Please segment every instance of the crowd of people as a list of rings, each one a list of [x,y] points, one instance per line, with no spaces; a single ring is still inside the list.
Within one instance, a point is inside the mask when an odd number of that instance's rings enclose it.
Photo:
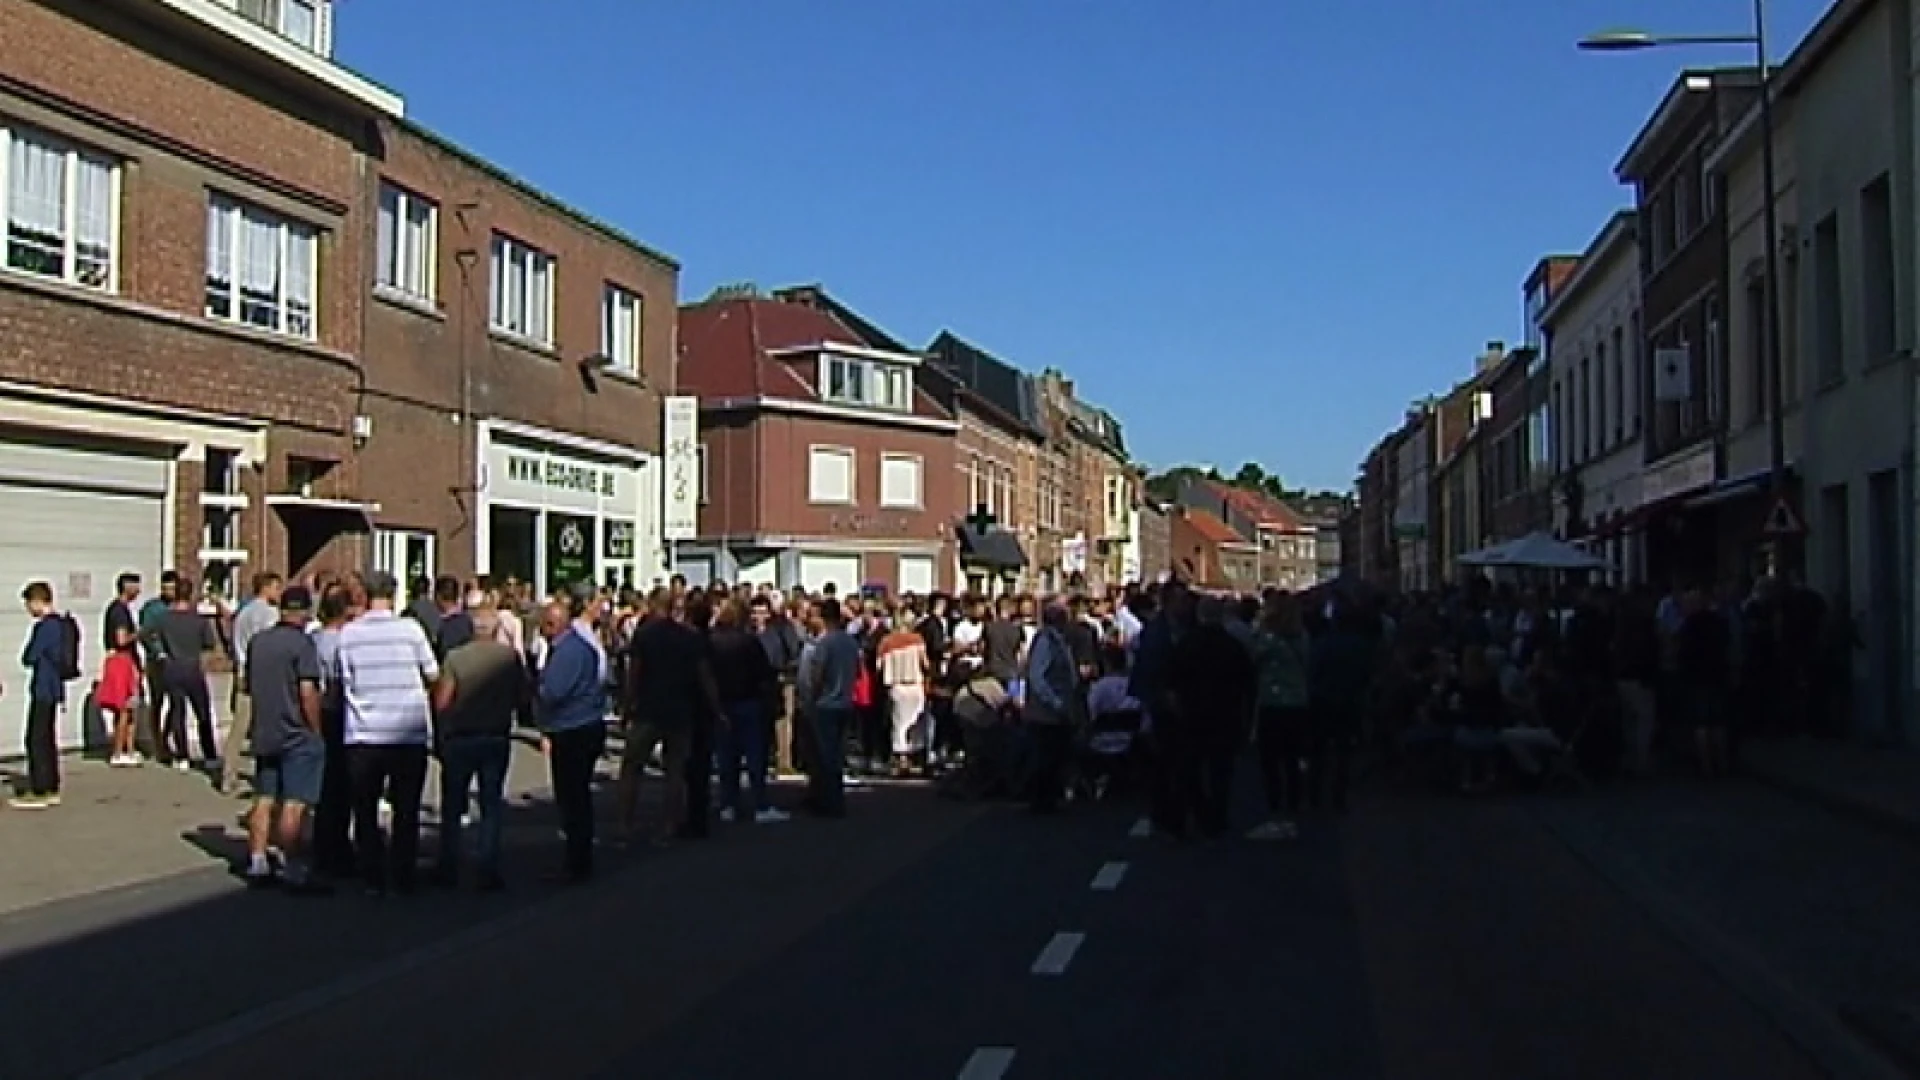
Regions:
[[[191,768],[190,732],[215,785],[237,789],[242,746],[252,759],[246,879],[311,892],[350,878],[374,893],[415,889],[429,759],[438,760],[440,831],[428,880],[458,884],[469,861],[479,888],[502,887],[501,820],[513,738],[537,732],[566,843],[560,879],[589,880],[598,843],[593,785],[599,763],[618,745],[610,843],[663,844],[706,836],[713,822],[773,825],[789,820],[769,786],[775,774],[805,774],[804,812],[829,819],[846,814],[846,788],[879,777],[931,780],[955,798],[1021,798],[1038,814],[1124,791],[1147,798],[1155,832],[1220,838],[1233,828],[1231,789],[1242,756],[1255,759],[1266,813],[1243,826],[1252,840],[1293,838],[1303,811],[1343,811],[1359,753],[1405,778],[1431,778],[1464,791],[1651,771],[1658,746],[1674,749],[1713,777],[1731,767],[1732,728],[1833,728],[1845,710],[1853,631],[1808,589],[1768,579],[1713,596],[1699,589],[1525,588],[1477,578],[1439,593],[1401,596],[1336,583],[1299,594],[1220,595],[1173,580],[1097,596],[903,597],[669,582],[647,593],[580,586],[540,598],[522,583],[412,582],[406,596],[391,575],[375,571],[289,583],[263,572],[246,604],[208,619],[187,579],[169,574],[143,605],[139,578],[124,574],[103,626],[104,659],[90,700],[111,716],[110,763]],[[23,595],[38,619],[22,659],[31,672],[28,788],[13,805],[39,810],[59,805],[50,716],[75,671],[71,628],[42,582]],[[236,672],[224,737],[217,733],[205,658],[225,651]],[[642,785],[656,773],[663,783],[658,813],[643,815]]]

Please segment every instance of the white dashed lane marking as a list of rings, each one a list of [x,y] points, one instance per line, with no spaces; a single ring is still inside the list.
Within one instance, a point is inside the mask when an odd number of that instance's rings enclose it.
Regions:
[[[1146,838],[1152,835],[1152,826],[1150,818],[1140,818],[1132,827],[1129,832],[1129,836],[1135,838]]]
[[[1093,891],[1115,891],[1121,883],[1128,869],[1127,862],[1114,861],[1104,864],[1092,879],[1090,886]]]
[[[1015,1049],[1002,1047],[980,1047],[973,1052],[959,1073],[957,1080],[1001,1080],[1010,1067],[1016,1056]]]
[[[1086,939],[1086,934],[1077,932],[1060,932],[1055,934],[1039,954],[1031,969],[1032,975],[1057,976],[1064,974],[1076,953]]]

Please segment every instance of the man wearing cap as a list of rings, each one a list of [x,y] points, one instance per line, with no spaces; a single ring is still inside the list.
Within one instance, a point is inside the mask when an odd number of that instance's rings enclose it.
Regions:
[[[248,821],[248,862],[243,874],[250,885],[267,885],[282,876],[289,887],[305,891],[316,889],[301,848],[307,812],[320,801],[326,754],[321,725],[321,669],[317,646],[306,628],[313,614],[313,598],[309,589],[293,585],[280,594],[275,624],[254,634],[247,647],[244,674],[253,709],[250,744],[255,774],[253,807]],[[276,838],[285,866],[275,867],[269,852]]]

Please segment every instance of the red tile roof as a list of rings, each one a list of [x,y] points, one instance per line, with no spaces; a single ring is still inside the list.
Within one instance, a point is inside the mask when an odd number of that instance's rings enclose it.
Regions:
[[[1218,517],[1204,510],[1187,508],[1184,513],[1188,523],[1203,540],[1213,544],[1245,544],[1249,542]]]
[[[735,297],[681,307],[679,314],[679,350],[678,391],[705,399],[755,397],[760,396],[803,401],[820,400],[810,359],[773,355],[783,350],[835,344],[860,347],[860,337],[825,310],[806,305],[756,297]],[[951,420],[949,413],[916,383],[914,414]]]
[[[1230,506],[1255,524],[1257,528],[1282,532],[1308,532],[1306,524],[1297,513],[1280,501],[1262,493],[1207,480],[1207,486]]]

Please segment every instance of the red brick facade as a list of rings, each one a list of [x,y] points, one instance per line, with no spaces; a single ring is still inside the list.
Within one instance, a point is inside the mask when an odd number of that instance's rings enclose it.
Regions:
[[[476,572],[475,520],[484,482],[472,430],[491,417],[626,447],[659,448],[663,395],[674,384],[673,339],[678,271],[675,264],[570,213],[409,124],[382,124],[384,154],[363,194],[363,242],[372,251],[379,187],[388,183],[435,207],[438,240],[433,296],[424,299],[381,287],[372,289],[366,334],[368,377],[363,408],[374,430],[363,449],[366,497],[378,503],[381,526],[430,532],[439,537],[439,571],[463,575]],[[490,327],[491,246],[496,231],[553,257],[552,345],[516,339]],[[609,283],[641,298],[641,363],[636,373],[581,366],[602,351],[602,308]]]
[[[0,441],[48,438],[39,428],[121,436],[141,454],[174,457],[169,548],[154,560],[198,577],[204,570],[206,453],[238,453],[236,531],[216,547],[246,555],[218,562],[239,571],[363,567],[376,558],[373,527],[416,528],[439,538],[439,571],[474,571],[474,523],[485,507],[474,430],[494,418],[604,444],[638,458],[659,448],[662,394],[672,387],[677,266],[416,129],[234,36],[159,4],[108,4],[77,0],[8,0],[0,5],[0,126],[115,163],[113,279],[106,290],[0,269]],[[209,199],[218,196],[317,232],[311,339],[215,319],[208,312]],[[389,180],[437,204],[436,293],[422,304],[375,296],[376,221],[382,181]],[[554,257],[553,345],[545,350],[508,343],[488,331],[490,239],[496,229]],[[640,363],[631,375],[598,370],[604,287],[609,281],[641,298]]]
[[[871,349],[832,313],[814,305],[750,296],[710,301],[682,309],[680,384],[700,398],[705,480],[698,541],[684,548],[685,561],[716,579],[816,586],[803,565],[809,560],[858,558],[860,582],[899,591],[953,588],[957,421],[920,385],[895,409],[825,401],[821,369],[827,354],[868,360],[902,372],[917,372],[920,360],[911,354]],[[850,451],[852,464],[851,500],[824,502],[811,489],[814,450]],[[888,457],[919,462],[919,492],[916,506],[882,506],[882,461]],[[931,580],[902,577],[902,558],[911,558]],[[843,593],[850,583],[834,581]]]
[[[265,429],[265,458],[241,477],[251,510],[240,517],[241,538],[257,566],[284,566],[288,556],[286,521],[260,504],[262,494],[285,489],[288,455],[336,465],[325,484],[347,495],[356,483],[349,442],[352,390],[358,380],[365,264],[349,223],[359,200],[365,121],[243,73],[230,59],[184,45],[112,5],[14,1],[0,6],[0,40],[9,43],[0,73],[0,124],[111,159],[119,165],[114,288],[102,292],[18,273],[0,273],[0,376],[23,396],[84,394],[106,399],[96,407],[113,412],[132,402],[231,426],[238,444]],[[209,193],[230,197],[320,229],[314,341],[273,334],[205,317]],[[199,447],[184,446],[170,563],[197,573],[201,528]],[[348,563],[364,555],[352,536],[311,554],[315,562]]]

